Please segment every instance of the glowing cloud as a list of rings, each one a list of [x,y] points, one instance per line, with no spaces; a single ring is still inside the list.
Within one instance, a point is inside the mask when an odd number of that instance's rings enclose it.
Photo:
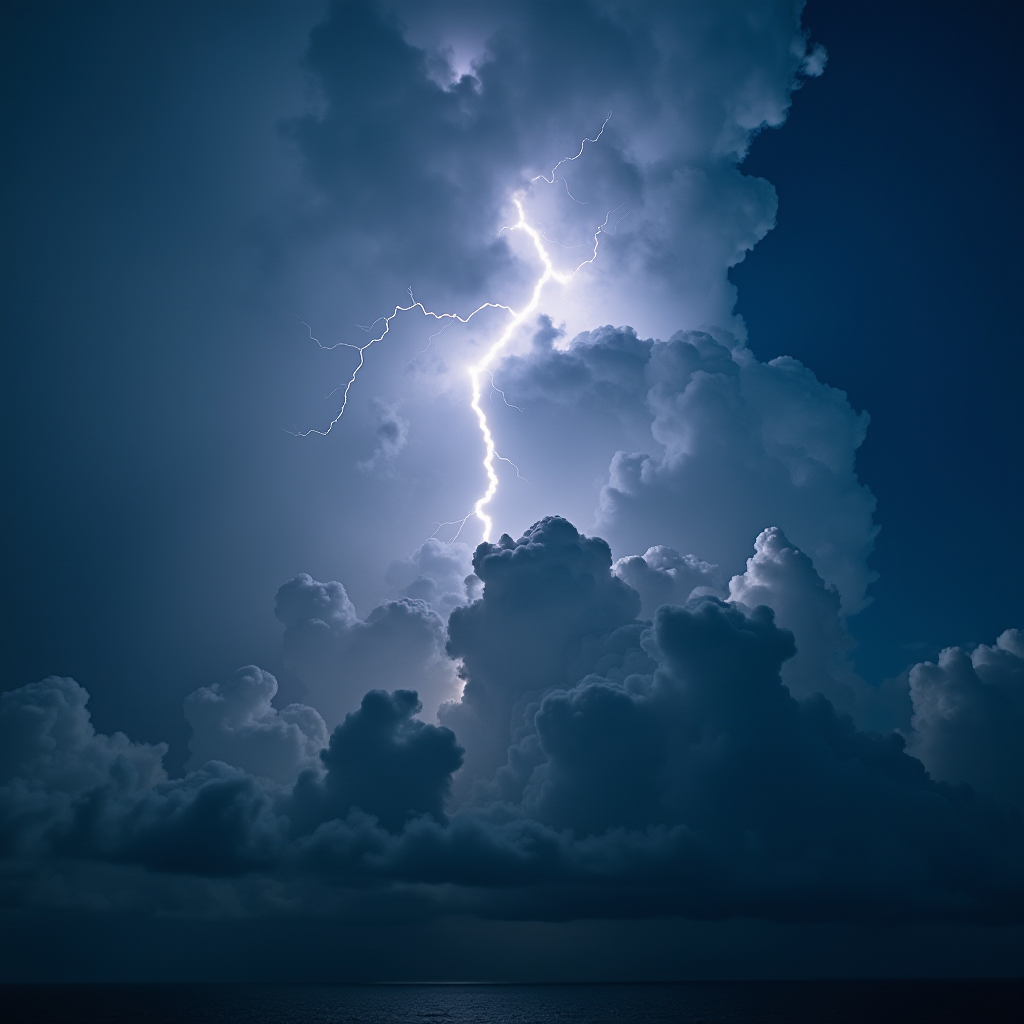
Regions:
[[[361,346],[343,341],[327,346],[313,336],[308,324],[303,323],[318,346],[326,351],[344,347],[358,352],[358,361],[346,383],[335,390],[343,390],[340,409],[325,429],[311,428],[294,434],[302,438],[312,435],[326,436],[344,415],[352,386],[364,364],[366,351],[388,335],[392,320],[401,313],[417,309],[434,320],[467,324],[479,313],[487,309],[502,309],[511,317],[504,329],[479,361],[469,368],[471,384],[471,407],[476,416],[485,448],[483,466],[487,480],[486,490],[476,501],[471,512],[460,520],[439,524],[438,529],[446,525],[459,525],[458,535],[468,519],[475,515],[483,525],[482,540],[486,542],[492,537],[493,521],[485,510],[497,493],[499,482],[494,461],[508,462],[521,478],[518,466],[497,452],[492,432],[482,405],[482,378],[486,377],[494,388],[492,366],[507,347],[519,327],[538,310],[544,288],[552,282],[566,286],[582,268],[593,263],[597,257],[601,235],[607,228],[610,217],[616,210],[609,211],[594,233],[591,255],[570,271],[563,272],[556,269],[540,232],[528,221],[523,203],[524,195],[520,190],[511,197],[519,219],[500,230],[523,231],[532,242],[543,269],[534,283],[529,301],[518,311],[502,303],[484,302],[465,317],[455,313],[428,310],[410,294],[411,303],[407,306],[397,305],[391,314],[380,318],[366,329],[371,331],[383,321],[384,331]],[[531,180],[555,184],[557,171],[565,163],[580,159],[587,142],[598,142],[610,118],[609,113],[595,137],[583,139],[578,153],[559,161],[548,176],[540,175]],[[575,202],[579,202],[569,192],[566,184],[567,195]]]

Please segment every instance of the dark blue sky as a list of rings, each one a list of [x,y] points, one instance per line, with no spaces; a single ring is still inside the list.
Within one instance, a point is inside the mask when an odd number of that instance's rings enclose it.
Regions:
[[[5,3],[0,46],[5,584],[0,637],[0,978],[466,978],[830,976],[1018,971],[1024,916],[1024,753],[1022,282],[1021,5],[740,0],[657,3],[340,0],[332,3]],[[413,307],[372,347],[335,425],[366,329],[412,298],[439,312],[502,304],[444,330]],[[484,504],[486,438],[472,403],[474,374],[496,453],[497,493]],[[335,946],[355,951],[343,970],[324,959]],[[533,291],[547,259],[562,278]]]
[[[808,28],[829,50],[828,73],[798,94],[785,129],[761,133],[743,167],[774,182],[780,198],[779,225],[731,275],[739,289],[739,310],[749,322],[753,350],[766,357],[791,353],[848,393],[855,407],[871,412],[871,429],[858,457],[859,472],[878,498],[880,530],[872,563],[880,577],[873,586],[874,604],[854,619],[853,632],[862,642],[857,661],[871,677],[890,674],[950,643],[982,642],[999,622],[1019,621],[1022,606],[1024,487],[1019,444],[1024,436],[1024,275],[1021,114],[1024,9],[1018,3],[810,3],[804,16]]]

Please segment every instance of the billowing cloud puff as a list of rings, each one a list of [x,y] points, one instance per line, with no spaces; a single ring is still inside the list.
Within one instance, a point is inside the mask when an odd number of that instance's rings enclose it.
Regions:
[[[0,845],[6,854],[41,857],[49,855],[138,864],[159,870],[204,875],[230,875],[280,861],[281,822],[273,812],[271,797],[259,779],[215,761],[181,779],[168,779],[161,762],[167,746],[134,743],[121,733],[107,735],[94,731],[86,705],[89,694],[72,679],[52,677],[0,695]]]
[[[88,692],[72,679],[52,676],[39,682],[0,694],[0,846],[8,855],[36,845],[47,846],[55,830],[68,825],[76,800],[89,791],[103,790],[125,799],[136,798],[167,779],[162,761],[167,745],[135,743],[119,732],[109,736],[95,731],[87,708]]]
[[[71,680],[51,679],[2,695],[0,708],[0,834],[6,856],[29,857],[39,873],[52,856],[66,862],[134,866],[183,878],[221,879],[258,906],[284,899],[297,906],[358,891],[363,914],[369,898],[420,909],[427,891],[433,909],[531,917],[669,913],[711,918],[739,914],[791,920],[920,918],[1018,920],[1023,912],[1024,818],[969,789],[932,780],[929,773],[1017,799],[1023,643],[1015,630],[968,656],[955,648],[910,672],[915,721],[910,757],[900,736],[861,732],[820,693],[831,685],[829,651],[842,650],[837,598],[778,529],[763,531],[745,573],[731,581],[731,604],[699,594],[682,607],[661,605],[652,626],[636,621],[641,599],[613,570],[608,546],[552,516],[519,539],[479,546],[474,561],[483,596],[452,613],[450,647],[463,663],[466,694],[443,715],[457,731],[416,720],[420,705],[415,692],[371,690],[344,718],[317,759],[310,755],[325,733],[312,709],[274,710],[275,680],[252,666],[187,698],[195,760],[222,752],[236,767],[214,760],[176,780],[165,777],[161,749],[94,732],[82,688]],[[306,577],[287,583],[278,601],[287,621],[333,637],[361,626],[340,585],[320,585]],[[799,662],[793,633],[777,626],[770,600],[810,639],[798,682],[784,686],[783,665]],[[468,767],[478,783],[455,793],[464,755],[460,729],[474,758]],[[659,556],[676,568],[694,566],[662,551]],[[295,785],[281,785],[305,762]]]
[[[771,612],[763,606],[749,613],[706,597],[687,609],[663,607],[643,644],[659,663],[656,672],[616,681],[593,676],[568,689],[552,691],[540,703],[534,722],[544,760],[534,771],[522,801],[534,818],[578,836],[577,856],[601,850],[628,873],[647,870],[666,880],[662,898],[690,908],[758,905],[782,916],[825,913],[887,915],[897,906],[928,914],[980,908],[998,914],[996,892],[1010,894],[1019,914],[1021,871],[1013,862],[1022,837],[1020,816],[1005,817],[965,795],[931,781],[920,763],[904,752],[902,738],[859,732],[820,695],[798,702],[781,683],[780,665],[795,652],[791,634],[775,626]],[[675,882],[660,873],[675,864]]]
[[[0,784],[16,778],[29,779],[41,787],[67,793],[76,793],[106,782],[114,776],[131,788],[145,788],[164,778],[162,759],[167,750],[167,745],[136,743],[119,731],[109,736],[96,732],[87,709],[88,692],[73,679],[51,676],[39,682],[0,694]]]
[[[465,685],[460,703],[444,707],[440,718],[454,729],[467,748],[467,763],[471,772],[491,773],[504,760],[514,722],[513,710],[521,711],[526,700],[578,678],[580,661],[588,647],[585,642],[634,621],[641,608],[637,593],[611,573],[611,552],[603,539],[583,537],[567,520],[550,516],[534,525],[517,542],[504,534],[496,544],[482,543],[474,554],[473,566],[484,587],[482,598],[452,613],[449,622],[448,654],[461,660]]]
[[[344,818],[355,808],[378,819],[386,828],[398,832],[409,817],[429,815],[444,823],[444,804],[450,790],[452,774],[462,765],[462,750],[450,729],[422,723],[413,717],[421,708],[416,692],[399,689],[391,694],[377,690],[366,693],[358,710],[346,716],[345,721],[334,730],[328,747],[321,755],[326,772],[306,771],[296,786],[289,812],[295,831],[304,835],[321,822]]]
[[[632,329],[606,327],[579,335],[563,350],[541,342],[529,352],[506,359],[496,375],[528,415],[501,425],[518,447],[532,452],[553,449],[550,472],[545,477],[544,463],[527,467],[550,501],[560,502],[585,520],[596,512],[598,528],[619,554],[628,555],[661,543],[721,566],[725,573],[740,571],[751,540],[768,523],[776,525],[811,558],[817,572],[839,591],[845,615],[863,608],[872,575],[866,565],[876,531],[873,521],[875,499],[855,475],[854,456],[864,438],[869,417],[852,409],[844,393],[819,382],[810,370],[787,356],[763,364],[732,336],[718,330],[678,332],[666,342],[638,339]]]
[[[279,865],[288,857],[284,844],[285,822],[275,811],[275,790],[251,775],[215,760],[181,778],[162,782],[131,800],[109,787],[98,787],[80,796],[67,825],[56,831],[55,845],[59,852],[92,859],[137,864],[159,871],[207,876],[234,876]]]
[[[718,593],[723,589],[718,567],[702,561],[690,554],[684,555],[664,545],[657,545],[648,549],[644,554],[619,558],[613,565],[612,572],[637,591],[642,601],[642,616],[652,618],[658,607],[667,604],[682,605],[693,596]]]
[[[772,185],[737,169],[756,131],[783,123],[801,76],[821,73],[825,52],[808,46],[797,0],[748,0],[729,6],[645,4],[635,9],[575,0],[553,6],[528,0],[501,4],[433,5],[399,1],[336,3],[312,33],[305,63],[319,85],[321,102],[314,111],[289,126],[310,179],[322,190],[319,223],[343,226],[333,250],[358,280],[368,257],[398,295],[412,279],[423,293],[478,296],[515,276],[516,240],[497,236],[509,219],[509,197],[518,188],[531,187],[531,208],[548,235],[571,247],[588,242],[607,211],[618,209],[597,262],[559,313],[587,322],[626,322],[641,309],[649,321],[641,329],[664,336],[680,324],[731,323],[735,292],[726,274],[774,224],[776,198]],[[598,131],[609,110],[614,116],[585,163],[567,163],[552,177],[552,166]],[[452,30],[463,52],[452,50]]]
[[[867,415],[854,413],[843,393],[820,383],[809,370],[788,356],[760,364],[745,348],[701,332],[685,332],[650,348],[646,401],[652,415],[651,435],[662,449],[654,455],[619,452],[612,461],[608,482],[602,493],[600,519],[614,538],[645,537],[657,530],[672,543],[727,565],[734,562],[737,541],[755,534],[765,521],[777,523],[812,559],[822,578],[838,588],[847,614],[862,608],[870,576],[865,563],[876,531],[872,521],[875,501],[854,473],[854,454],[866,434]]]
[[[5,729],[28,741],[6,747],[0,805],[6,855],[34,853],[33,871],[45,873],[50,856],[221,882],[221,899],[255,908],[284,905],[337,914],[474,912],[521,918],[679,914],[707,919],[739,915],[786,920],[944,920],[1019,921],[1024,913],[1024,817],[967,786],[935,781],[897,735],[862,732],[819,693],[798,700],[781,676],[798,647],[768,607],[698,595],[684,607],[662,605],[651,624],[636,621],[640,597],[613,573],[606,543],[582,536],[567,521],[549,517],[520,538],[478,548],[474,562],[484,595],[452,614],[451,643],[464,660],[466,696],[444,712],[456,731],[418,721],[416,693],[371,691],[334,731],[326,751],[290,788],[216,761],[171,781],[160,770],[160,751],[91,732],[81,687],[56,679],[5,695]],[[959,721],[974,753],[994,736],[991,718],[978,718],[978,687],[995,687],[1013,703],[1020,695],[1021,636],[1011,631],[994,647],[914,671],[917,743],[957,743],[951,731],[930,734],[924,706],[968,708]],[[746,597],[829,593],[779,532],[768,530],[736,591]],[[322,623],[348,621],[339,589],[320,588],[307,578],[286,591],[283,604],[320,610]],[[273,695],[264,675],[246,669],[234,681],[253,707]],[[470,767],[478,783],[458,790],[464,746],[478,751]],[[124,887],[123,877],[107,873],[104,884]]]
[[[386,602],[371,611],[365,620],[360,620],[341,583],[321,583],[303,574],[285,583],[278,591],[275,615],[285,624],[284,649],[286,662],[308,687],[309,700],[330,727],[339,723],[349,711],[355,710],[367,689],[392,689],[414,686],[422,696],[428,716],[432,716],[439,704],[456,696],[459,690],[455,667],[445,654],[446,630],[441,616],[422,600],[409,598]]]
[[[840,598],[835,587],[826,586],[808,556],[791,544],[779,528],[768,528],[757,536],[754,556],[748,559],[746,571],[729,582],[729,599],[751,609],[761,605],[772,608],[780,625],[790,630],[796,636],[796,656],[783,667],[782,678],[795,697],[802,698],[820,691],[838,709],[852,713],[858,693],[863,685],[848,658],[854,644],[841,617]]]
[[[427,601],[446,621],[453,609],[478,596],[479,581],[472,573],[472,558],[469,546],[461,542],[445,543],[435,537],[425,541],[410,557],[393,560],[386,570],[385,581],[403,596]]]
[[[914,665],[909,674],[913,714],[909,748],[936,778],[969,784],[980,790],[1024,806],[1024,631],[1012,629],[1000,634],[994,646],[980,645],[969,653],[956,646],[942,650],[937,664],[925,663]]]
[[[184,713],[193,733],[188,745],[191,753],[185,768],[199,768],[208,761],[219,760],[258,776],[264,776],[281,783],[292,783],[302,769],[318,764],[319,753],[327,745],[328,735],[324,721],[315,709],[294,702],[279,710],[271,705],[279,687],[273,675],[254,666],[247,666],[236,671],[228,681],[197,689],[184,699]]]

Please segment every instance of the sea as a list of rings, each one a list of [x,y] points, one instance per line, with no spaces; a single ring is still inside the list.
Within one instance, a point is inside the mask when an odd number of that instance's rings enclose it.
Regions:
[[[997,1024],[1024,1021],[1024,979],[1005,980],[918,980],[719,982],[659,984],[490,984],[360,985],[96,984],[0,985],[0,1021],[10,1024],[40,1021],[73,1024],[303,1024],[570,1024],[782,1024],[868,1022],[880,1024]]]

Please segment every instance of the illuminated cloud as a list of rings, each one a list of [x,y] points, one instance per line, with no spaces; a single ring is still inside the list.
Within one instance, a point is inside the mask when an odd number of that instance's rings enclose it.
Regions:
[[[856,476],[855,457],[867,431],[868,415],[854,411],[844,393],[823,383],[796,360],[785,358],[762,362],[732,336],[719,330],[678,332],[667,341],[639,339],[632,329],[604,327],[578,336],[565,348],[553,346],[550,328],[543,325],[530,352],[507,359],[499,376],[526,414],[502,426],[519,449],[546,453],[527,464],[546,501],[571,510],[579,521],[593,520],[621,557],[661,544],[719,566],[725,575],[740,571],[753,538],[769,523],[780,527],[813,561],[815,570],[840,593],[844,615],[863,608],[872,574],[866,564],[877,530],[873,520],[875,498]],[[594,439],[625,441],[634,448],[608,455]]]
[[[762,605],[772,608],[779,624],[793,632],[798,641],[797,655],[783,667],[782,679],[795,697],[805,698],[816,692],[824,694],[838,709],[850,713],[863,686],[849,659],[853,644],[841,615],[840,597],[835,587],[828,587],[817,573],[809,557],[789,542],[780,529],[768,528],[756,538],[754,556],[748,559],[746,571],[729,582],[729,601],[749,609]]]
[[[806,37],[797,0],[666,3],[338,1],[301,42],[308,94],[273,114],[288,165],[245,223],[246,260],[260,265],[244,294],[256,321],[289,318],[294,307],[344,340],[298,351],[274,337],[229,347],[211,389],[245,398],[194,429],[196,473],[174,507],[164,476],[145,523],[150,568],[116,576],[122,588],[191,618],[221,666],[260,661],[185,694],[203,675],[168,671],[161,696],[185,712],[162,732],[134,707],[136,688],[90,680],[100,723],[138,714],[132,734],[171,740],[147,744],[94,728],[83,686],[56,676],[0,694],[0,896],[20,910],[150,913],[156,919],[423,921],[456,915],[527,921],[680,915],[704,921],[1001,923],[1024,921],[1023,642],[1009,629],[992,646],[954,647],[886,682],[857,674],[851,618],[870,603],[876,500],[857,472],[869,415],[795,358],[761,359],[748,341],[728,274],[775,224],[775,188],[740,169],[754,135],[784,122],[795,89],[825,69],[826,53]],[[357,359],[347,338],[383,337],[380,320],[411,291],[461,315],[442,332],[413,300],[363,366],[344,424],[335,417]],[[106,444],[138,445],[163,474],[177,462],[141,440],[154,421],[170,432],[193,429],[176,394],[170,415],[126,416]],[[473,550],[482,522],[460,519],[489,484],[477,413],[494,429],[494,533]],[[200,261],[205,236],[188,236],[173,259],[213,291],[231,290]],[[124,663],[153,667],[159,646],[121,630]],[[332,431],[280,430],[289,401],[315,422],[320,399]],[[95,521],[117,520],[119,490],[97,488]],[[177,558],[189,568],[173,595],[154,584]],[[600,256],[563,287],[556,280],[587,256],[602,223]],[[151,343],[162,354],[193,327],[184,317]],[[96,549],[137,551],[123,523]],[[203,542],[178,544],[169,524],[186,518]],[[551,287],[529,304],[552,254]],[[510,305],[530,313],[506,335]],[[77,603],[83,633],[96,624]]]
[[[392,560],[385,573],[385,581],[402,596],[425,601],[437,610],[446,621],[451,611],[478,596],[480,580],[472,574],[472,553],[468,545],[460,542],[446,543],[436,538],[429,538],[410,557]]]
[[[525,702],[570,681],[580,672],[580,660],[591,657],[586,644],[634,621],[640,609],[639,596],[611,572],[611,553],[605,541],[581,536],[569,522],[551,516],[533,526],[518,542],[504,534],[495,544],[480,544],[474,556],[474,570],[484,587],[480,600],[454,610],[449,620],[447,653],[461,662],[460,673],[465,681],[461,701],[443,707],[440,720],[451,726],[467,748],[467,772],[489,776],[503,762],[517,717],[523,714]]]
[[[690,554],[684,555],[664,545],[655,545],[643,554],[620,558],[613,564],[613,572],[633,588],[641,596],[643,617],[650,619],[661,605],[682,605],[693,596],[702,596],[706,594],[721,594],[723,583],[717,566],[702,561]]]
[[[746,3],[718,12],[701,5],[648,5],[635,12],[574,0],[556,6],[530,2],[452,7],[416,4],[337,3],[311,35],[305,63],[319,89],[321,102],[313,113],[293,120],[287,129],[324,201],[319,213],[344,226],[344,243],[329,249],[357,278],[368,251],[397,296],[412,282],[419,294],[476,302],[517,284],[529,286],[529,270],[509,258],[532,255],[497,229],[515,219],[511,195],[579,149],[581,138],[594,137],[610,110],[613,118],[585,159],[559,167],[550,186],[541,181],[530,193],[546,236],[568,247],[587,243],[607,211],[618,210],[604,255],[562,302],[555,294],[545,304],[575,332],[596,322],[633,323],[643,333],[666,337],[681,326],[715,323],[743,330],[733,313],[735,290],[725,275],[773,226],[777,201],[771,185],[737,169],[756,131],[783,123],[802,76],[821,74],[825,51],[810,46],[800,25],[800,2]],[[459,58],[460,75],[447,62],[455,59],[445,27],[458,33],[474,23],[474,56]]]
[[[340,582],[321,583],[303,574],[285,583],[277,592],[276,615],[285,626],[284,652],[287,665],[296,672],[308,690],[308,701],[319,711],[330,728],[342,721],[345,715],[359,707],[362,696],[370,689],[403,689],[413,686],[420,692],[428,718],[433,716],[439,704],[458,695],[455,667],[445,655],[446,630],[444,621],[423,599],[407,597],[386,602],[372,610],[365,620],[359,618]]]

